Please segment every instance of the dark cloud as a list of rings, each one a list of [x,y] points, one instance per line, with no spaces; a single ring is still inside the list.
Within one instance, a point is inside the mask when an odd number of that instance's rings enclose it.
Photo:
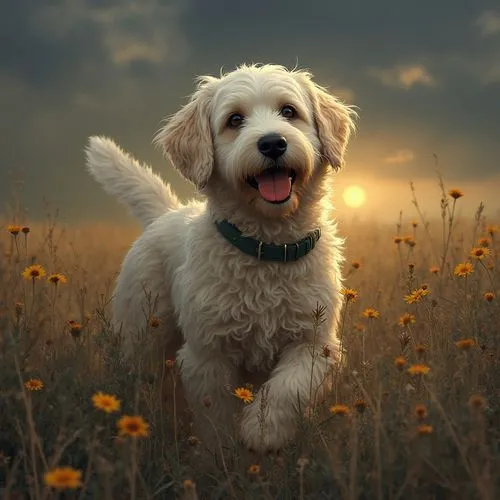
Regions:
[[[224,0],[205,1],[195,0],[183,18],[183,29],[193,43],[202,43],[205,50],[218,49],[228,56],[238,59],[243,51],[253,51],[247,56],[252,58],[254,49],[258,56],[279,54],[286,59],[294,59],[297,53],[320,67],[335,61],[361,70],[365,64],[394,64],[409,57],[447,54],[456,50],[473,52],[482,45],[472,24],[482,11],[495,6],[497,2],[461,2],[424,0],[417,2],[401,2],[397,0],[336,2],[322,1],[305,2],[294,0],[287,2],[259,0],[253,2],[237,3]]]
[[[53,1],[20,0],[0,5],[0,173],[23,167],[26,176],[25,199],[35,211],[44,193],[73,217],[97,216],[104,210],[120,211],[90,180],[83,169],[83,148],[89,134],[105,134],[116,138],[123,146],[154,165],[184,196],[193,192],[150,145],[162,117],[175,111],[192,89],[195,74],[217,74],[222,66],[228,71],[241,62],[272,62],[311,68],[318,81],[348,96],[360,107],[359,131],[349,153],[349,161],[359,172],[376,170],[379,178],[401,179],[430,176],[434,171],[432,153],[437,153],[455,179],[487,179],[498,172],[500,118],[493,105],[500,97],[500,34],[490,30],[485,36],[476,20],[486,12],[498,12],[497,1],[467,2],[437,1],[403,2],[394,0],[337,2],[322,0],[306,2],[301,0],[237,2],[224,0],[145,0],[124,3],[118,0],[93,0]],[[0,181],[0,199],[7,196],[6,183]],[[411,155],[397,157],[398,152],[407,150]],[[401,162],[385,162],[387,158],[401,158]]]
[[[35,91],[43,87],[60,87],[67,85],[84,76],[84,63],[90,60],[102,64],[104,60],[100,27],[87,18],[75,19],[64,35],[60,31],[60,27],[54,24],[60,15],[62,25],[70,21],[63,17],[68,13],[63,1],[41,2],[34,0],[21,0],[17,2],[3,2],[0,8],[0,63],[1,73],[17,77],[24,83],[32,86]],[[50,19],[47,19],[47,9],[51,11]],[[48,20],[52,21],[50,26],[45,24]]]

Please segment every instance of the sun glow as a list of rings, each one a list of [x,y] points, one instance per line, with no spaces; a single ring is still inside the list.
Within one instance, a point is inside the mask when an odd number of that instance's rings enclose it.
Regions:
[[[355,185],[351,185],[344,190],[343,194],[343,198],[346,205],[352,208],[358,208],[364,204],[366,199],[366,194],[363,188],[359,186]]]

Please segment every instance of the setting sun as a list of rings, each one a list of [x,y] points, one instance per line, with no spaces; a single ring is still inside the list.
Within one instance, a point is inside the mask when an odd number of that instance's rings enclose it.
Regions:
[[[351,185],[344,190],[343,194],[343,198],[346,205],[352,208],[357,208],[361,206],[365,203],[366,195],[364,190],[359,186],[355,185]]]

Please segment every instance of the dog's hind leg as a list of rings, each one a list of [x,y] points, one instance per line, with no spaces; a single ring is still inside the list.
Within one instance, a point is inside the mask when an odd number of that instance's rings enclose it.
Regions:
[[[115,288],[112,306],[115,330],[120,331],[122,338],[122,349],[125,357],[131,360],[140,358],[141,354],[154,352],[164,355],[169,358],[174,358],[177,350],[181,344],[181,337],[174,314],[169,283],[166,273],[165,255],[153,245],[154,234],[145,233],[134,243],[125,258]]]

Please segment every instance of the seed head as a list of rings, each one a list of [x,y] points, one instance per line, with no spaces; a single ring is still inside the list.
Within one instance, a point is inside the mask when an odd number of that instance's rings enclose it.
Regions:
[[[419,420],[423,420],[428,417],[428,412],[426,406],[422,404],[418,404],[415,406],[415,410],[414,410],[416,418]]]
[[[464,196],[464,193],[460,190],[456,188],[449,190],[448,195],[449,193],[449,196],[456,200]]]
[[[394,359],[394,363],[397,368],[401,371],[407,363],[406,359],[402,356],[399,356]]]
[[[424,364],[413,364],[415,365],[411,365],[408,369],[408,373],[411,375],[416,376],[422,376],[428,374],[430,371],[430,367]]]
[[[468,338],[464,339],[461,339],[455,342],[456,346],[456,347],[460,349],[465,351],[470,350],[473,346],[474,348],[475,343],[474,339]]]
[[[486,398],[483,396],[479,394],[475,394],[470,397],[470,398],[468,402],[470,408],[474,410],[483,410],[486,408],[487,402]]]
[[[21,230],[22,228],[22,226],[15,224],[11,224],[6,227],[7,231],[14,236],[17,236]]]
[[[422,424],[417,427],[417,432],[419,436],[423,436],[432,434],[433,430],[433,427],[430,425],[426,424]]]

